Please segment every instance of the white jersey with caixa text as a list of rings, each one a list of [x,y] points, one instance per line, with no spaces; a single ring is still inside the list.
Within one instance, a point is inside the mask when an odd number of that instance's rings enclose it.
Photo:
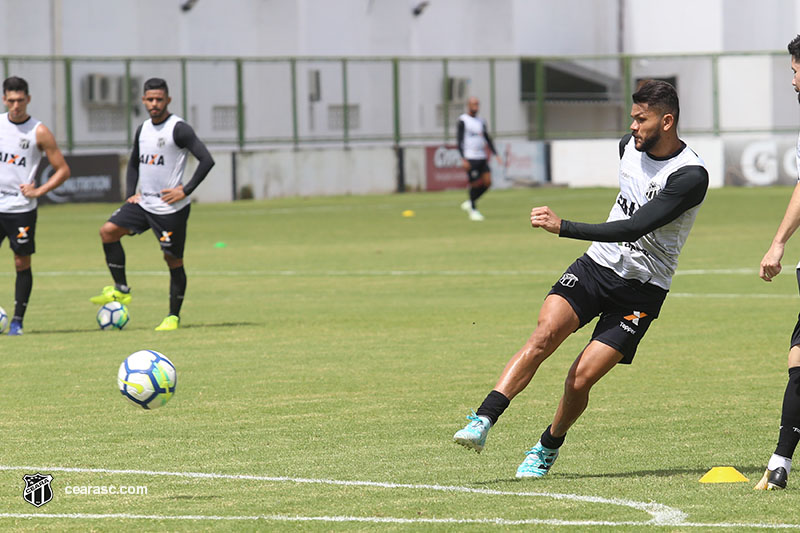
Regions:
[[[678,262],[678,257],[696,218],[700,204],[683,212],[670,222],[644,235],[634,242],[593,242],[586,253],[599,264],[613,269],[620,277],[647,282],[668,290]],[[669,177],[687,167],[705,167],[703,160],[687,145],[678,153],[668,158],[658,159],[634,148],[635,139],[631,138],[626,144],[620,161],[619,174],[620,191],[606,222],[629,218],[642,206],[651,200],[664,189]]]
[[[21,185],[35,182],[37,171],[42,159],[42,153],[37,145],[36,136],[37,128],[41,122],[32,117],[20,124],[11,122],[6,112],[0,115],[0,213],[18,213],[31,211],[37,208],[37,199],[24,197],[20,189]]]
[[[188,197],[172,204],[167,203],[161,199],[161,190],[170,189],[181,185],[186,165],[188,149],[177,146],[174,140],[174,129],[176,124],[184,120],[175,115],[170,115],[164,122],[154,125],[151,118],[144,122],[140,131],[138,140],[139,156],[139,178],[138,185],[141,195],[139,205],[145,210],[154,214],[165,214],[174,213],[180,210],[191,202]]]

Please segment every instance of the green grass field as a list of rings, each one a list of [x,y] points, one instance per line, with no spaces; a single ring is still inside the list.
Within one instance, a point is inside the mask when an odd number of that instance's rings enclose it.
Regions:
[[[768,285],[756,273],[791,194],[790,188],[711,190],[684,251],[667,303],[640,347],[633,365],[617,368],[595,387],[589,409],[571,430],[554,469],[545,479],[520,482],[513,477],[517,466],[552,417],[568,367],[589,337],[592,325],[572,336],[546,363],[492,431],[481,456],[452,444],[452,436],[492,387],[506,361],[530,335],[546,290],[588,245],[530,229],[527,215],[533,205],[548,205],[566,219],[604,221],[616,190],[534,189],[490,192],[480,204],[487,221],[471,224],[459,207],[463,192],[303,199],[193,206],[186,257],[189,286],[178,332],[153,332],[167,311],[169,277],[152,234],[124,239],[133,298],[130,324],[121,332],[99,332],[89,298],[110,282],[97,232],[115,205],[47,206],[40,208],[32,296],[22,338],[0,337],[0,529],[22,531],[118,531],[124,529],[183,531],[568,531],[580,528],[614,531],[747,531],[778,524],[800,528],[796,511],[800,474],[792,474],[786,492],[752,491],[776,443],[789,338],[799,306],[793,268],[800,255],[800,238],[788,246],[784,273]],[[145,347],[163,352],[178,366],[178,394],[163,408],[148,413],[125,402],[115,387],[117,368],[127,354]],[[52,474],[53,501],[37,509],[23,500],[23,474]],[[14,280],[11,255],[6,244],[0,250],[0,306],[12,311]],[[147,495],[66,495],[66,486],[147,486]],[[713,466],[733,466],[750,479],[748,483],[702,484],[697,480]]]

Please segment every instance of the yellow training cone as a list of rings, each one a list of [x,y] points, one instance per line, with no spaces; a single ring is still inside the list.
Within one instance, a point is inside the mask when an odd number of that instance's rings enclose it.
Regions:
[[[713,467],[704,475],[698,480],[702,483],[726,483],[745,482],[749,481],[747,478],[733,467]]]
[[[412,210],[405,210],[402,212],[402,216],[405,217],[413,217],[415,216],[415,212]]]

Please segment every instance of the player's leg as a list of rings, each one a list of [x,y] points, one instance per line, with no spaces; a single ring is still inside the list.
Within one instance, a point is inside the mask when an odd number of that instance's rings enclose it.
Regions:
[[[187,278],[184,268],[183,255],[185,244],[187,223],[190,210],[190,204],[177,213],[152,218],[152,226],[159,239],[165,261],[169,269],[170,275],[169,302],[169,313],[155,329],[157,331],[170,331],[178,329],[180,324],[180,313],[187,286]]]
[[[565,383],[564,392],[558,406],[552,423],[543,433],[536,445],[526,452],[526,458],[517,470],[516,478],[543,477],[556,460],[559,450],[565,439],[567,431],[581,415],[587,407],[591,388],[618,363],[623,359],[623,354],[614,348],[598,341],[592,341],[576,359],[569,371]]]
[[[169,307],[169,315],[156,327],[156,331],[168,331],[178,329],[180,322],[180,312],[186,291],[187,281],[182,259],[174,258],[165,252],[164,257],[170,272]]]
[[[491,184],[491,176],[487,160],[471,161],[470,180],[470,187],[469,192],[471,209],[469,212],[470,220],[477,221],[485,220],[483,216],[477,209],[477,201],[489,188]]]
[[[14,336],[23,335],[22,324],[32,290],[33,279],[31,267],[31,257],[35,250],[35,236],[37,216],[37,209],[28,212],[8,214],[3,218],[3,234],[9,237],[9,244],[13,252],[16,275],[15,284],[15,299],[14,312],[9,329],[8,334]]]
[[[769,460],[764,474],[755,487],[756,490],[785,489],[791,468],[793,455],[800,439],[800,347],[794,341],[800,341],[800,316],[793,337],[793,345],[789,352],[788,359],[788,370],[789,376],[783,399],[780,423],[779,438],[775,451]]]
[[[113,286],[105,286],[100,294],[89,299],[93,304],[101,305],[113,301],[118,301],[125,305],[129,304],[132,298],[126,275],[126,257],[121,241],[122,237],[140,232],[148,227],[142,208],[135,204],[126,203],[112,214],[110,218],[102,225],[99,231],[107,266],[114,282]]]
[[[33,281],[31,266],[31,255],[19,255],[15,252],[14,259],[16,273],[15,288],[15,301],[14,312],[9,329],[8,335],[14,336],[23,334],[23,321],[30,297],[32,291]]]
[[[467,417],[472,422],[454,435],[454,442],[479,452],[483,449],[488,431],[497,421],[514,397],[527,386],[543,361],[552,354],[567,337],[579,327],[580,321],[575,311],[567,300],[556,294],[550,294],[546,299],[540,311],[536,329],[522,348],[509,360],[495,386],[482,403],[475,414]]]

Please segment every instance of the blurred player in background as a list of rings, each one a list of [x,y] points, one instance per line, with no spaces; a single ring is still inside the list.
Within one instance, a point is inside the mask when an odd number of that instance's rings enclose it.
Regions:
[[[568,373],[563,394],[552,421],[515,473],[517,478],[538,478],[546,475],[556,459],[568,431],[587,407],[590,388],[618,364],[631,364],[640,341],[653,320],[657,318],[670,286],[680,252],[707,191],[708,175],[703,162],[678,136],[679,101],[675,89],[667,82],[651,80],[643,83],[633,95],[631,134],[625,135],[619,144],[620,163],[619,172],[620,190],[606,223],[590,224],[561,220],[549,207],[534,207],[531,212],[531,225],[562,237],[593,241],[587,252],[573,263],[549,292],[540,311],[537,326],[527,343],[510,359],[495,386],[465,427],[454,435],[454,442],[479,452],[483,449],[487,434],[514,397],[525,389],[540,366],[569,335],[599,316],[592,338],[575,360]]]
[[[179,318],[187,283],[183,260],[186,232],[191,203],[188,197],[204,179],[214,165],[213,158],[190,126],[179,117],[168,112],[168,105],[171,101],[166,80],[153,77],[144,83],[143,103],[150,117],[136,131],[127,172],[127,200],[99,230],[108,267],[115,285],[105,287],[100,295],[91,298],[90,302],[101,305],[115,300],[127,305],[131,299],[130,289],[127,283],[125,265],[125,254],[120,241],[123,236],[139,234],[151,228],[158,240],[170,273],[169,314],[155,329],[159,331],[177,330],[179,326]],[[189,183],[182,184],[188,151],[198,159],[198,166]],[[136,192],[138,183],[140,192]]]
[[[32,289],[31,255],[35,252],[35,238],[38,198],[61,185],[70,175],[70,170],[50,130],[38,120],[28,114],[27,107],[31,100],[27,81],[18,77],[10,77],[3,81],[3,101],[8,111],[0,116],[0,186],[0,242],[8,237],[10,246],[13,252],[16,272],[14,312],[8,335],[23,335],[23,319]],[[36,175],[42,159],[44,152],[54,172],[46,182],[37,187],[35,181]]]
[[[475,97],[469,97],[467,105],[467,113],[462,114],[459,118],[457,129],[457,138],[458,146],[462,159],[462,165],[467,172],[469,183],[469,199],[462,203],[461,208],[468,213],[470,220],[477,221],[483,221],[484,217],[477,209],[477,200],[491,187],[491,175],[486,152],[487,146],[500,163],[500,158],[496,151],[488,131],[486,123],[482,118],[477,117],[479,106],[479,100]]]
[[[754,489],[761,490],[784,489],[791,469],[792,457],[800,438],[800,314],[792,335],[788,359],[788,382],[784,393],[778,443],[774,453],[769,460],[764,474]],[[779,227],[768,250],[762,260],[760,266],[760,277],[769,283],[782,270],[781,262],[787,242],[800,224],[800,182],[798,181]],[[800,99],[800,34],[788,44],[788,50],[791,55],[791,68],[793,72],[792,84]],[[800,181],[800,136],[799,135],[796,156]],[[797,278],[800,287],[800,265],[798,265]]]

